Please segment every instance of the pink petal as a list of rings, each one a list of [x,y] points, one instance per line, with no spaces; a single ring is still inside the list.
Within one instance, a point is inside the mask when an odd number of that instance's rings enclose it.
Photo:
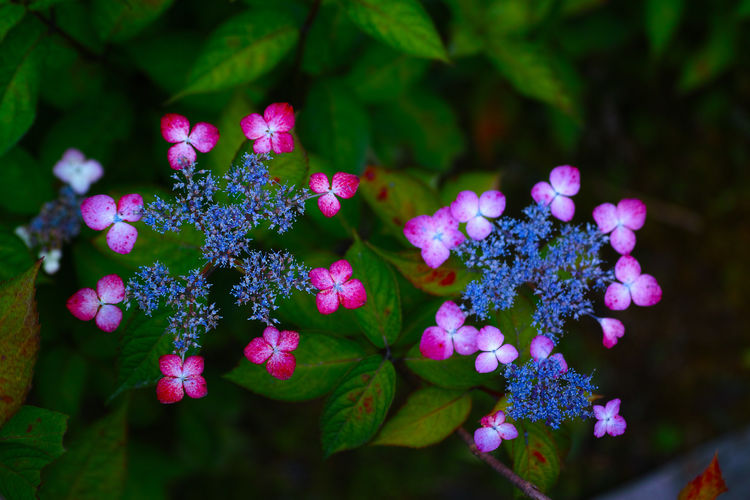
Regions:
[[[470,355],[475,353],[478,349],[476,342],[476,338],[478,334],[478,330],[472,326],[461,326],[453,337],[453,342],[456,352],[462,355]]]
[[[630,291],[627,287],[619,283],[611,283],[606,290],[604,300],[607,307],[612,310],[623,310],[627,309],[631,301]]]
[[[286,380],[291,378],[296,367],[296,359],[292,354],[285,352],[277,352],[270,357],[266,366],[268,372],[274,377],[280,380]]]
[[[550,174],[550,183],[553,189],[558,193],[567,196],[572,196],[578,193],[580,186],[580,172],[576,167],[565,165],[563,166],[559,166],[553,169]]]
[[[339,306],[339,295],[333,288],[319,292],[316,297],[316,304],[318,309],[321,314],[330,314],[336,311]]]
[[[277,348],[279,339],[280,333],[275,327],[271,326],[267,326],[262,333],[263,337],[269,345],[273,348]]]
[[[543,203],[548,206],[555,197],[557,195],[548,182],[541,181],[534,185],[531,191],[531,195],[535,202],[539,203]]]
[[[497,432],[501,438],[507,440],[514,439],[518,436],[518,432],[514,425],[509,423],[502,423],[497,426]]]
[[[182,375],[185,377],[197,376],[201,375],[204,369],[204,361],[203,357],[199,356],[191,356],[185,359],[182,370]]]
[[[651,306],[657,304],[661,299],[662,295],[662,291],[656,279],[652,275],[644,274],[637,278],[635,282],[630,287],[630,292],[634,303],[639,306]]]
[[[605,412],[606,418],[611,418],[619,414],[621,402],[620,398],[616,398],[608,402],[605,407]]]
[[[446,301],[441,305],[436,314],[436,319],[437,325],[449,332],[457,330],[458,328],[462,326],[466,318],[464,314],[459,307],[452,301]]]
[[[142,215],[143,199],[140,194],[127,194],[119,200],[117,208],[117,215],[123,220],[131,222],[139,221]]]
[[[334,194],[328,193],[318,198],[318,206],[324,216],[329,217],[333,217],[340,209],[340,203]]]
[[[309,186],[312,191],[316,193],[326,193],[330,190],[330,186],[328,178],[326,174],[319,172],[311,175],[309,181]]]
[[[475,192],[468,191],[461,191],[457,196],[456,200],[451,203],[450,208],[452,216],[459,222],[467,222],[479,213],[479,199]]]
[[[196,148],[199,152],[206,153],[211,151],[218,141],[220,136],[218,128],[211,124],[204,122],[199,122],[194,127],[188,138],[188,142]]]
[[[136,228],[129,224],[124,222],[119,222],[114,224],[108,232],[106,236],[107,243],[110,249],[120,254],[127,254],[132,250],[138,235]]]
[[[269,127],[267,123],[260,114],[254,113],[242,118],[240,122],[241,129],[246,137],[251,140],[256,140],[267,135]]]
[[[192,146],[184,142],[176,144],[169,148],[168,153],[168,161],[172,169],[179,170],[186,166],[195,162],[196,160],[196,153]]]
[[[467,234],[473,239],[479,241],[487,237],[492,231],[493,226],[487,219],[482,216],[476,216],[469,220],[466,227]]]
[[[432,240],[429,244],[422,249],[421,254],[423,259],[428,266],[434,269],[438,267],[449,258],[450,252],[442,242],[437,240]]]
[[[551,360],[555,360],[557,363],[559,370],[560,373],[566,373],[568,370],[568,366],[566,361],[561,353],[557,353],[552,355],[549,359]]]
[[[504,340],[504,336],[499,329],[491,325],[487,325],[480,329],[477,338],[477,345],[480,350],[485,351],[493,351],[499,348],[502,344]]]
[[[474,441],[478,450],[485,453],[493,451],[499,447],[501,443],[501,439],[499,434],[495,429],[486,427],[481,427],[474,432]]]
[[[102,303],[109,304],[116,304],[124,301],[125,291],[123,280],[117,274],[111,274],[100,279],[97,284],[97,294]]]
[[[253,152],[257,154],[270,152],[272,148],[272,142],[270,136],[265,135],[254,141],[253,147]]]
[[[479,211],[483,216],[493,218],[499,217],[503,213],[506,206],[506,198],[502,192],[495,190],[483,192],[479,199]]]
[[[630,229],[624,226],[617,226],[610,236],[610,241],[613,248],[621,255],[626,255],[631,253],[636,243],[636,237],[634,232]]]
[[[84,288],[79,290],[69,298],[66,304],[69,311],[79,320],[88,321],[95,317],[100,304],[96,291],[91,288]]]
[[[353,279],[341,285],[341,290],[339,293],[340,299],[344,307],[348,309],[354,309],[360,307],[365,304],[367,298],[365,289],[362,283],[357,279]]]
[[[516,348],[509,344],[505,344],[495,351],[495,355],[500,363],[507,364],[513,361],[518,358],[519,354]]]
[[[536,362],[548,358],[554,348],[554,345],[551,339],[543,335],[538,335],[531,341],[530,348],[530,352],[531,356]]]
[[[446,248],[450,249],[454,248],[464,242],[466,238],[464,234],[457,229],[458,222],[456,220],[456,228],[445,229],[441,240],[446,247]]]
[[[633,282],[641,275],[641,268],[639,263],[633,256],[626,255],[619,258],[615,266],[615,277],[624,284],[628,284]]]
[[[162,355],[159,359],[159,365],[161,373],[166,376],[171,377],[181,377],[183,373],[182,368],[182,361],[181,357],[175,354],[170,354],[168,355]]]
[[[59,164],[63,162],[73,164],[79,164],[85,162],[85,155],[79,150],[75,148],[69,148],[64,152]]]
[[[271,146],[274,153],[279,154],[292,152],[294,149],[294,141],[293,137],[290,133],[286,132],[274,132],[271,137]]]
[[[619,320],[612,318],[603,318],[598,319],[603,331],[603,345],[607,348],[611,348],[617,344],[619,338],[624,337],[625,329],[623,323]]]
[[[355,175],[342,172],[338,172],[334,174],[332,181],[332,189],[333,193],[345,199],[348,199],[354,196],[359,185],[359,177]]]
[[[452,215],[450,207],[443,207],[433,214],[432,219],[436,232],[448,233],[451,230],[457,230],[459,223]]]
[[[267,360],[273,353],[273,349],[263,337],[256,337],[250,341],[250,342],[245,348],[243,352],[246,358],[251,362],[257,364],[261,364]]]
[[[341,259],[331,264],[329,270],[334,283],[341,284],[345,282],[351,278],[352,274],[352,268],[349,262],[345,259]]]
[[[92,229],[101,231],[113,223],[116,212],[116,205],[113,199],[107,195],[100,194],[85,199],[81,205],[81,214],[86,225]]]
[[[328,269],[324,268],[315,268],[310,271],[309,276],[313,285],[320,290],[324,290],[329,289],[334,286],[334,282],[332,278]]]
[[[478,373],[488,373],[492,372],[497,369],[498,365],[498,360],[494,353],[490,352],[481,352],[477,357],[475,361],[475,368]]]
[[[608,416],[606,413],[604,406],[598,405],[593,405],[593,412],[596,419],[601,420],[608,418]]]
[[[575,212],[575,205],[572,199],[562,195],[557,195],[553,200],[550,206],[550,209],[553,216],[562,221],[565,222],[572,220]]]
[[[420,341],[420,351],[425,358],[436,360],[441,360],[448,359],[453,353],[453,343],[445,330],[436,326],[431,326],[424,330],[423,334]]]
[[[95,322],[100,329],[106,332],[112,332],[118,327],[122,319],[122,312],[119,307],[110,304],[106,304],[101,307],[96,315]]]
[[[618,224],[617,209],[612,203],[605,203],[596,207],[593,211],[593,217],[600,231],[605,234],[611,232]]]
[[[173,143],[178,143],[187,140],[189,132],[189,122],[187,118],[181,115],[172,113],[168,113],[161,118],[161,130],[163,138],[168,142]]]
[[[600,420],[595,423],[594,434],[597,438],[599,438],[603,437],[606,432],[607,425],[606,421],[602,420]]]
[[[285,330],[280,332],[279,340],[277,346],[278,349],[282,351],[289,352],[293,351],[298,348],[299,340],[299,334],[295,331],[291,331]]]
[[[633,230],[637,230],[643,227],[646,217],[646,206],[640,199],[622,199],[617,206],[617,213],[619,221],[622,224]]]
[[[405,236],[411,244],[419,248],[423,248],[427,246],[431,243],[434,232],[434,224],[431,217],[428,215],[421,215],[407,221],[403,230]]]
[[[183,384],[179,378],[171,377],[163,377],[158,381],[156,391],[158,400],[164,404],[176,403],[182,399],[184,395]]]
[[[201,398],[207,396],[207,386],[204,377],[198,375],[190,376],[185,379],[183,383],[185,391],[189,397],[194,398]]]
[[[482,418],[482,425],[490,427],[496,427],[504,423],[506,418],[504,412],[501,410],[499,410],[494,413],[486,416]]]
[[[611,436],[617,436],[621,435],[625,432],[626,428],[626,421],[622,416],[618,415],[613,418],[607,422],[606,427],[606,432]]]
[[[295,121],[293,107],[287,103],[273,103],[266,108],[264,112],[264,117],[270,128],[273,132],[287,132],[294,127]]]

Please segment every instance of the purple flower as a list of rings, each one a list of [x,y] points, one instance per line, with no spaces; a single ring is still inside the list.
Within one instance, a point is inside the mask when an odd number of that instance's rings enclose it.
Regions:
[[[598,420],[594,429],[594,435],[598,438],[603,437],[605,433],[613,437],[621,435],[626,431],[626,422],[624,418],[618,414],[619,412],[621,400],[619,398],[607,402],[606,407],[599,405],[593,405],[594,416]]]
[[[423,215],[413,218],[406,223],[403,231],[409,242],[422,250],[421,254],[426,264],[432,268],[437,268],[449,258],[451,249],[462,243],[465,239],[465,235],[458,230],[458,221],[452,217],[450,207],[442,207],[433,216]]]

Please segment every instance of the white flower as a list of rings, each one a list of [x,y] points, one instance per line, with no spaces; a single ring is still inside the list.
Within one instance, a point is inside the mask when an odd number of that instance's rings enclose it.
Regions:
[[[85,156],[77,149],[71,148],[64,153],[61,159],[53,168],[54,175],[71,186],[74,192],[80,195],[87,192],[91,184],[95,182],[101,178],[103,174],[103,169],[100,163],[95,160],[86,160]]]

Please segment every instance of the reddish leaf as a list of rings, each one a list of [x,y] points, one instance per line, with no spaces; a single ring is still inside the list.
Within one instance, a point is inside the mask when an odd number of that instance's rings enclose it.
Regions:
[[[678,500],[712,500],[728,490],[728,489],[723,479],[716,454],[711,462],[705,470],[688,484],[679,494]]]

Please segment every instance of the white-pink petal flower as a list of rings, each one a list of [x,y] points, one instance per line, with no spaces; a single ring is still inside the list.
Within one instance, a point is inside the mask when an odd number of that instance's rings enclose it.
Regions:
[[[443,360],[449,358],[455,351],[462,355],[469,355],[477,352],[476,341],[477,329],[471,326],[463,326],[466,316],[453,301],[445,301],[436,313],[437,326],[428,327],[423,333],[420,343],[420,351],[424,357],[437,360]]]
[[[106,332],[113,332],[119,325],[122,318],[122,311],[115,305],[123,301],[125,293],[124,284],[121,278],[117,275],[106,275],[97,282],[97,290],[85,288],[78,291],[67,301],[66,305],[70,312],[77,318],[84,321],[88,321],[95,318],[95,322],[100,329]]]
[[[478,373],[488,373],[493,371],[498,367],[499,363],[506,364],[515,360],[519,355],[517,349],[513,346],[509,344],[503,345],[504,337],[499,329],[490,325],[488,325],[479,330],[476,340],[478,350],[485,351],[478,355],[475,361],[475,367]]]
[[[294,331],[281,331],[269,325],[264,331],[262,337],[253,338],[244,350],[244,355],[250,361],[256,364],[261,364],[267,361],[266,368],[269,374],[280,380],[290,379],[296,367],[296,359],[292,353],[299,345],[299,334]]]
[[[340,210],[340,203],[336,196],[346,199],[351,198],[355,194],[359,184],[359,177],[355,175],[342,172],[337,172],[333,177],[331,185],[325,173],[315,173],[311,175],[309,182],[310,188],[313,192],[324,195],[318,198],[318,205],[322,213],[327,217],[332,217]]]
[[[593,217],[601,232],[606,234],[611,232],[610,239],[613,248],[622,255],[626,255],[632,252],[636,242],[635,231],[639,229],[644,225],[646,216],[646,206],[640,199],[622,199],[616,207],[609,202],[598,206],[593,210]]]
[[[539,182],[532,189],[531,194],[533,199],[538,203],[543,203],[550,206],[551,214],[560,220],[567,222],[573,219],[575,211],[575,205],[570,197],[578,193],[580,186],[580,172],[576,167],[565,165],[554,168],[550,174],[550,182]]]
[[[568,369],[567,363],[561,353],[551,354],[554,347],[552,340],[543,335],[537,335],[532,341],[530,345],[530,353],[535,362],[541,363],[548,359],[556,362],[559,370],[560,375],[566,373]]]
[[[641,267],[635,258],[629,255],[620,256],[615,266],[615,276],[621,283],[611,283],[605,293],[605,305],[612,310],[624,310],[630,305],[631,299],[637,306],[650,306],[659,302],[662,295],[661,289],[654,277],[647,274],[641,274]]]
[[[620,399],[615,399],[608,402],[605,407],[600,405],[594,405],[593,408],[594,415],[598,421],[595,423],[594,434],[597,438],[603,437],[605,433],[611,436],[618,436],[624,433],[626,429],[626,422],[624,418],[619,415],[620,403]]]
[[[363,306],[367,299],[366,292],[362,283],[357,279],[350,279],[352,275],[352,269],[348,261],[342,259],[333,263],[329,269],[321,268],[312,269],[309,274],[312,284],[320,291],[316,297],[316,304],[320,314],[330,314],[336,311],[340,304],[349,309],[354,309]]]
[[[194,163],[196,159],[195,149],[203,153],[209,152],[218,142],[220,136],[217,126],[203,122],[196,123],[191,133],[188,119],[180,114],[168,113],[161,118],[161,130],[163,138],[167,141],[175,144],[168,150],[168,160],[172,169],[180,170],[187,165]]]
[[[463,191],[458,194],[456,200],[450,204],[452,216],[458,221],[467,223],[466,230],[468,235],[475,240],[481,240],[487,237],[492,231],[492,224],[488,221],[486,217],[494,218],[500,216],[504,210],[506,202],[503,193],[493,190],[484,192],[479,198],[473,191]]]
[[[183,398],[185,393],[192,398],[201,398],[207,395],[206,381],[201,375],[204,368],[204,359],[199,356],[191,356],[185,359],[184,364],[180,356],[173,354],[161,356],[159,360],[160,369],[163,375],[157,384],[156,391],[158,400],[165,405],[177,402]]]
[[[65,151],[61,159],[53,168],[54,175],[71,186],[74,192],[80,195],[85,194],[91,185],[103,176],[103,169],[100,163],[93,159],[87,160],[83,154],[77,149],[72,148]]]
[[[612,318],[596,318],[602,327],[603,335],[603,345],[608,349],[617,344],[619,338],[623,337],[625,333],[625,329],[623,323],[619,320]]]
[[[106,238],[109,248],[120,254],[126,254],[131,251],[137,239],[137,229],[124,221],[133,222],[140,220],[143,200],[139,194],[129,194],[122,197],[117,205],[112,198],[106,195],[95,195],[84,200],[81,205],[81,214],[86,225],[95,230],[102,230],[112,226],[108,232]]]
[[[433,216],[423,215],[414,218],[406,222],[403,232],[406,238],[415,246],[422,250],[421,254],[425,262],[429,267],[436,268],[449,258],[451,249],[456,247],[465,240],[465,235],[458,230],[459,222],[452,216],[450,207],[442,207]]]
[[[275,103],[268,106],[265,110],[263,116],[255,113],[243,117],[240,123],[243,132],[248,139],[254,140],[253,149],[254,153],[266,153],[270,151],[279,154],[293,151],[294,147],[293,138],[289,131],[294,127],[295,119],[292,106],[287,103]]]
[[[478,450],[485,453],[490,452],[498,448],[502,441],[517,438],[518,432],[514,425],[505,422],[505,414],[501,409],[493,414],[485,416],[481,420],[481,427],[475,431],[474,440]]]

